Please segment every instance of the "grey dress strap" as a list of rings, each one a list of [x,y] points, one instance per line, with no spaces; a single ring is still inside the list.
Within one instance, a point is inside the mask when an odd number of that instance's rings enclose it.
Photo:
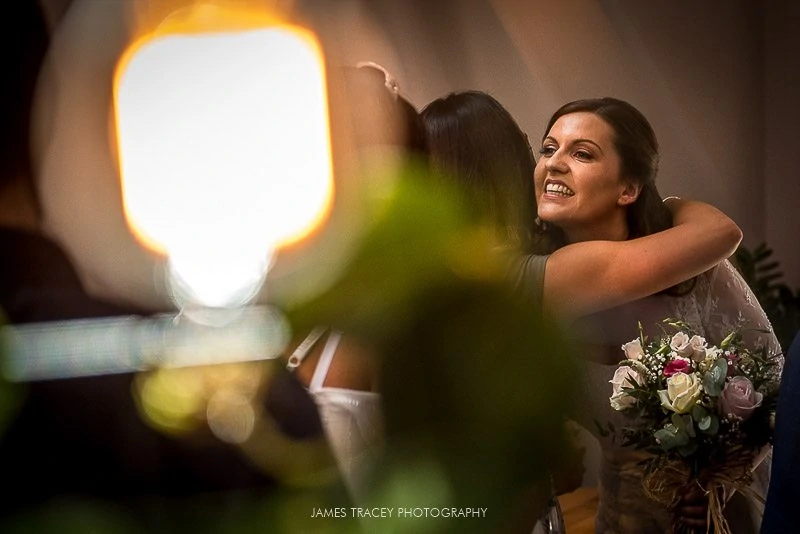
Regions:
[[[546,262],[550,255],[536,255],[530,254],[522,257],[514,262],[512,266],[509,274],[514,285],[517,288],[530,298],[539,306],[541,306],[543,299],[545,272]]]

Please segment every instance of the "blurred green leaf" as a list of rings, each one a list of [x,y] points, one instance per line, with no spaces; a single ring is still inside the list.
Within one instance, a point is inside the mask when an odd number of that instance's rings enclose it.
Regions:
[[[25,394],[25,386],[9,382],[4,377],[1,371],[0,373],[0,439],[11,420],[16,416],[24,398]],[[2,313],[0,313],[0,370],[4,368],[5,353],[4,351],[5,347],[3,341],[3,320]]]

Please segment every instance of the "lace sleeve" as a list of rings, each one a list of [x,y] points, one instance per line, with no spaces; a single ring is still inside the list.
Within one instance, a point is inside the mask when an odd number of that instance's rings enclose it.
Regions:
[[[753,347],[767,347],[768,355],[782,359],[777,369],[782,369],[783,358],[780,346],[768,318],[751,289],[729,261],[724,261],[708,273],[707,284],[706,302],[702,309],[702,322],[709,342],[717,344],[732,330],[737,327],[741,330],[745,343]]]

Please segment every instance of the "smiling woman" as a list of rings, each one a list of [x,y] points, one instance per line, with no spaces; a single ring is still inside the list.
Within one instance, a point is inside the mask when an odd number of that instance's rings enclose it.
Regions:
[[[628,102],[610,98],[575,101],[560,108],[550,120],[542,143],[542,155],[535,172],[539,218],[549,223],[546,231],[566,245],[555,252],[593,243],[626,243],[629,238],[645,236],[670,226],[669,214],[654,185],[658,166],[658,143],[648,120]],[[615,397],[608,404],[608,382],[619,383],[616,364],[621,356],[617,347],[634,336],[637,323],[646,330],[656,330],[666,316],[686,321],[697,333],[718,344],[738,323],[748,329],[748,346],[768,346],[770,357],[777,357],[778,345],[768,321],[749,288],[728,262],[724,261],[712,269],[660,293],[581,320],[577,328],[604,358],[601,363],[584,362],[586,381],[582,406],[573,417],[588,430],[596,430],[596,423],[622,428],[626,423],[614,413]],[[597,436],[604,450],[601,458],[597,530],[624,533],[666,532],[673,522],[705,529],[707,497],[678,492],[681,501],[671,507],[655,504],[644,495],[642,462],[650,457],[650,452],[621,449],[622,434],[608,440],[608,433]],[[738,496],[729,501],[725,512],[735,532],[754,532],[762,512],[757,505]],[[768,466],[755,464],[751,492],[762,497],[769,477]],[[697,243],[688,238],[663,252],[665,262],[673,263],[678,250]],[[626,268],[620,257],[611,260],[620,272]],[[578,291],[591,291],[585,283]],[[564,276],[554,268],[554,276]]]
[[[672,227],[671,214],[663,204],[655,183],[659,160],[658,143],[651,125],[638,110],[626,102],[608,97],[597,99],[580,100],[566,104],[554,113],[545,129],[540,158],[534,174],[539,218],[559,228],[550,228],[550,235],[559,245],[598,239],[617,241],[648,235]]]
[[[610,126],[594,114],[582,112],[563,116],[555,122],[542,144],[541,157],[535,173],[535,182],[539,216],[543,220],[561,226],[570,242],[578,242],[593,238],[619,240],[627,238],[627,229],[625,223],[626,206],[635,201],[639,191],[638,185],[620,175],[621,159],[614,149],[614,133]],[[584,236],[585,227],[591,228],[592,236]]]

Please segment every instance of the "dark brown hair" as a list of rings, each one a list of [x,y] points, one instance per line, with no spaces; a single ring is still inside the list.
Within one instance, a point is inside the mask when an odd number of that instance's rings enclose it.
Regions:
[[[535,161],[527,138],[509,112],[493,97],[483,92],[469,91],[449,94],[430,103],[421,111],[432,169],[457,182],[465,192],[472,207],[488,216],[501,232],[501,238],[508,238],[525,252],[531,252],[532,229],[536,215],[533,175]]]

